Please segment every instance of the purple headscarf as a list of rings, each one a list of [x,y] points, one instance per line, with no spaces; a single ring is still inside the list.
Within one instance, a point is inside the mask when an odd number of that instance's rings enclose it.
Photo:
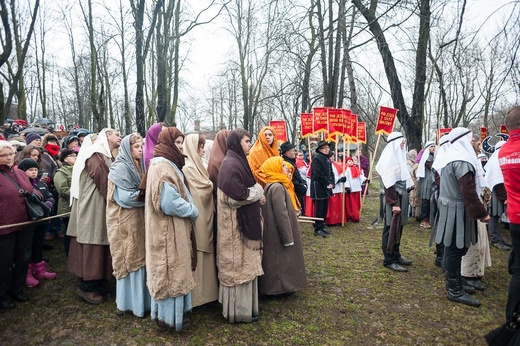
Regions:
[[[162,123],[156,123],[151,126],[147,132],[145,139],[145,142],[143,150],[143,156],[145,164],[146,170],[148,169],[150,161],[154,156],[154,148],[158,141],[158,137],[160,132],[161,132],[163,127]]]

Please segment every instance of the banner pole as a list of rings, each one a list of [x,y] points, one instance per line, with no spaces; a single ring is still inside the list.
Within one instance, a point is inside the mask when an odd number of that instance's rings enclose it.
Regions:
[[[345,184],[346,183],[342,182],[341,201],[341,211],[342,209],[341,218],[342,222],[341,225],[344,226],[345,222],[345,206],[346,208],[345,201]],[[342,170],[342,175],[345,176],[345,138],[346,137],[342,136],[343,144],[343,151]]]
[[[381,137],[381,131],[378,135],[378,137],[375,148],[374,153],[374,154],[370,163],[369,172],[370,172],[369,175],[371,175],[375,159],[380,141]],[[367,192],[367,189],[365,189],[365,191],[363,193],[362,204],[361,202],[360,212],[360,214],[363,208],[363,207]]]

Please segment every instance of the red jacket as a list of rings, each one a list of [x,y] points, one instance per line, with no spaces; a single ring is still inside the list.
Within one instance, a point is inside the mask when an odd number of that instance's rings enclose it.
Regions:
[[[4,165],[0,167],[0,225],[5,225],[27,221],[29,221],[24,199],[15,186],[4,174],[6,174],[18,184],[24,190],[42,195],[39,191],[35,190],[24,171]],[[4,228],[0,230],[0,236],[12,233],[26,228],[28,226],[17,226],[19,227]]]
[[[499,162],[504,178],[504,184],[507,194],[507,215],[511,223],[520,224],[520,142],[520,129],[517,129],[510,132],[510,137],[507,143],[506,143],[500,148],[499,155]]]

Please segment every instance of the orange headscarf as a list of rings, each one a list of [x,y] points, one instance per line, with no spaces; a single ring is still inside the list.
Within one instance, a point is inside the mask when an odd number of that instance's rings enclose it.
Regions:
[[[251,149],[247,158],[250,167],[254,177],[256,181],[265,187],[266,182],[261,179],[258,175],[259,169],[262,164],[269,158],[275,156],[279,156],[278,146],[276,133],[273,127],[266,126],[261,129],[257,140]],[[269,130],[273,133],[274,137],[272,145],[269,145],[266,138],[265,133],[266,130]]]
[[[277,182],[283,184],[288,191],[294,208],[295,210],[299,210],[301,206],[300,205],[295,193],[294,186],[290,177],[294,172],[294,167],[288,162],[284,161],[282,157],[277,156],[267,159],[260,167],[258,173],[259,177],[268,184],[269,183],[275,183]],[[281,166],[285,165],[290,173],[289,175],[284,174]]]

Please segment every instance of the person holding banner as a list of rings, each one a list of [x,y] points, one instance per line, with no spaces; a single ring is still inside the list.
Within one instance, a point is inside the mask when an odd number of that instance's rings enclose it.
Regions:
[[[355,165],[352,157],[345,158],[346,164],[344,175],[346,177],[345,188],[345,218],[347,222],[351,221],[356,223],[360,221],[360,209],[362,185],[366,180],[366,178],[362,169]]]
[[[247,158],[249,165],[254,177],[255,181],[259,183],[264,187],[267,182],[261,180],[258,174],[260,166],[270,157],[279,156],[278,144],[277,139],[276,133],[273,127],[269,126],[265,126],[260,130],[257,141],[255,143],[252,147]]]
[[[331,163],[329,159],[330,147],[326,141],[319,141],[316,151],[316,155],[313,158],[311,165],[310,197],[313,201],[314,207],[314,217],[323,219],[327,216],[329,198],[332,196],[332,190],[334,186],[334,176]],[[327,237],[331,234],[324,228],[324,220],[316,220],[314,223],[314,232],[315,236]]]
[[[413,262],[401,256],[400,251],[400,243],[403,226],[408,222],[408,192],[413,186],[413,181],[407,168],[406,155],[406,140],[401,132],[391,132],[387,139],[388,143],[384,149],[376,166],[376,170],[380,176],[384,188],[385,198],[385,223],[382,234],[382,250],[384,257],[383,265],[392,270],[400,272],[408,272],[407,268],[400,266],[403,265],[408,266]]]

